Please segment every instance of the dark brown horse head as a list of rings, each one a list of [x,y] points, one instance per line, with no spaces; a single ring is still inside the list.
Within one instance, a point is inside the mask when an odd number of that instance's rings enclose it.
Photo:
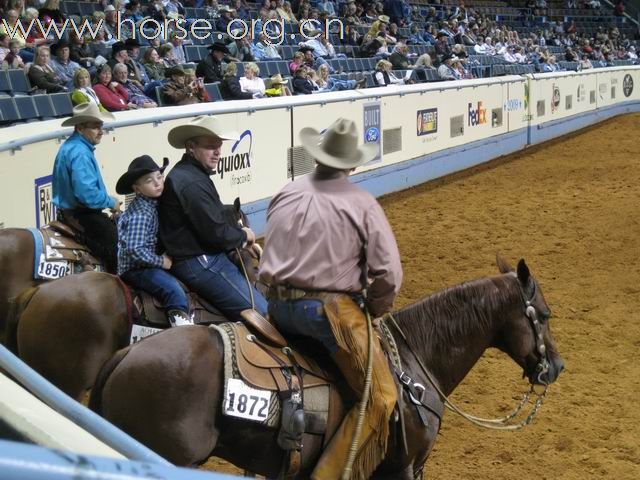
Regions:
[[[529,381],[534,384],[551,384],[557,379],[564,367],[564,363],[556,348],[555,341],[551,333],[550,325],[551,311],[543,296],[542,290],[538,282],[531,273],[523,258],[519,261],[515,272],[505,260],[498,256],[497,263],[502,274],[513,274],[517,283],[522,296],[522,306],[508,312],[505,323],[496,340],[496,346],[505,352],[524,369],[523,375],[528,377]]]

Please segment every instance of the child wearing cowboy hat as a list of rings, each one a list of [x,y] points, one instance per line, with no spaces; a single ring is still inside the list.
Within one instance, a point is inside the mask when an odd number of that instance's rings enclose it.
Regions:
[[[165,254],[161,255],[156,254],[158,226],[157,200],[162,194],[164,187],[163,173],[168,164],[168,159],[164,159],[163,166],[159,167],[150,156],[144,155],[133,160],[127,171],[121,176],[116,185],[116,191],[121,195],[135,193],[135,198],[118,220],[118,273],[124,281],[133,287],[147,292],[162,302],[169,322],[172,327],[194,324],[189,314],[188,299],[181,285],[168,271],[172,265],[172,259]]]

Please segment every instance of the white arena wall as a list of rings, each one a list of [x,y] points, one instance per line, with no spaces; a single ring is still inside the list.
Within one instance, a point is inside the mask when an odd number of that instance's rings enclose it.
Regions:
[[[108,190],[114,192],[116,180],[136,156],[149,153],[159,164],[165,156],[175,165],[182,153],[171,147],[166,141],[168,130],[196,115],[211,114],[220,116],[228,128],[240,134],[239,142],[225,142],[222,160],[213,178],[224,202],[229,204],[239,195],[256,232],[262,233],[269,198],[289,181],[312,170],[313,162],[300,147],[299,132],[304,126],[323,130],[339,116],[355,120],[364,141],[379,143],[380,156],[358,170],[352,179],[376,195],[397,191],[492,159],[624,113],[640,111],[640,67],[615,67],[588,71],[501,77],[459,82],[447,82],[371,89],[283,98],[225,102],[117,113],[96,152]],[[43,224],[53,217],[50,177],[57,148],[73,130],[60,127],[61,120],[49,120],[0,129],[0,227],[30,227]]]

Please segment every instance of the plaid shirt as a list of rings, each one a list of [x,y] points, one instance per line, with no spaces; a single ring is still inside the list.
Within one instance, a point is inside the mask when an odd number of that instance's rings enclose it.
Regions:
[[[148,198],[141,195],[136,195],[135,199],[118,219],[118,275],[121,275],[127,271],[136,268],[163,268],[163,257],[156,254],[156,250],[158,226],[157,200]]]

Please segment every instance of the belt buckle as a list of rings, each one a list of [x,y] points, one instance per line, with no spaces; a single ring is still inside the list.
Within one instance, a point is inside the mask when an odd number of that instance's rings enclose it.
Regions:
[[[409,386],[412,380],[405,372],[401,372],[401,373],[399,376],[399,380],[405,385]]]

